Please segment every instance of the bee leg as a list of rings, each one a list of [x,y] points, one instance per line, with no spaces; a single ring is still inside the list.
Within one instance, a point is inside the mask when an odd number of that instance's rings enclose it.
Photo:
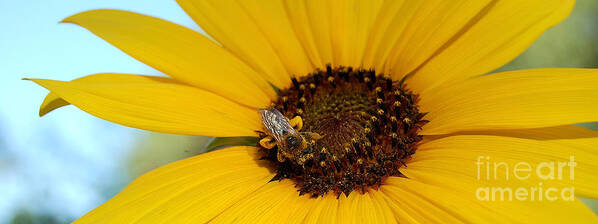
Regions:
[[[284,162],[286,159],[283,154],[279,151],[277,154],[277,158],[279,162]]]
[[[275,145],[276,147],[276,142],[274,141],[273,140],[271,136],[267,136],[259,141],[259,144],[263,147],[267,149],[272,149]]]
[[[295,116],[294,118],[290,120],[290,122],[291,126],[292,126],[298,130],[301,130],[303,126],[303,121],[301,117],[299,116]]]
[[[301,155],[297,161],[299,165],[304,165],[305,163],[313,158],[313,154],[311,153],[306,153],[308,154]]]
[[[257,136],[264,136],[267,134],[265,132],[256,130],[257,131],[253,131],[259,135]]]
[[[323,138],[324,136],[321,135],[317,133],[313,132],[301,132],[303,133],[309,137],[311,139],[318,140]]]
[[[297,163],[300,165],[304,165],[305,164],[307,160],[305,156],[300,156],[298,160],[297,159]]]

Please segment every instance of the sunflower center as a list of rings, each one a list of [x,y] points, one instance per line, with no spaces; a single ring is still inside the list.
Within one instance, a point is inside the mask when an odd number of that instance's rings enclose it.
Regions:
[[[402,82],[392,80],[372,70],[354,69],[350,67],[341,67],[333,68],[328,65],[326,71],[318,70],[299,79],[293,78],[293,85],[289,88],[280,91],[278,99],[271,106],[292,121],[302,120],[302,128],[296,131],[297,138],[278,137],[276,146],[269,149],[261,146],[266,158],[274,163],[277,173],[273,180],[288,178],[296,182],[300,194],[310,193],[315,197],[331,192],[348,195],[354,190],[364,191],[369,187],[377,188],[387,176],[402,176],[399,169],[410,156],[415,152],[417,144],[423,137],[417,133],[427,121],[422,120],[424,114],[419,112],[417,104],[418,96],[407,89]],[[266,130],[260,137],[265,138],[270,134]]]

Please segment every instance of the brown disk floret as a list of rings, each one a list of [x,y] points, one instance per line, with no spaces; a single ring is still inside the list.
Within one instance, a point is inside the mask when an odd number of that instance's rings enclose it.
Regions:
[[[423,137],[417,133],[427,121],[422,119],[425,114],[420,112],[417,105],[418,96],[407,89],[401,81],[394,81],[372,70],[354,69],[350,67],[341,67],[333,68],[328,65],[326,71],[317,70],[313,73],[298,79],[294,78],[292,86],[279,92],[279,98],[271,105],[288,118],[301,116],[303,120],[303,131],[316,133],[324,137],[312,143],[301,153],[306,161],[299,162],[287,159],[283,163],[277,160],[277,148],[269,149],[262,148],[264,158],[274,162],[277,173],[273,180],[288,178],[294,180],[301,194],[310,193],[315,197],[326,194],[331,191],[339,195],[343,192],[346,196],[355,189],[364,192],[367,187],[378,187],[387,176],[402,176],[399,169],[415,151],[418,143]]]

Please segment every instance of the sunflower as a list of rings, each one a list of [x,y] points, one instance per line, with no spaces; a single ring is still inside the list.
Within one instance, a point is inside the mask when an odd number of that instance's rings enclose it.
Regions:
[[[71,81],[30,79],[51,91],[40,108],[40,116],[62,106],[72,104],[97,117],[131,127],[166,133],[222,137],[253,137],[254,143],[221,149],[172,163],[143,175],[107,202],[78,219],[76,223],[112,223],[147,222],[171,223],[240,222],[263,223],[433,223],[510,222],[531,223],[598,222],[596,216],[575,197],[598,198],[598,133],[572,124],[598,121],[598,71],[591,69],[537,69],[487,74],[519,55],[544,31],[567,17],[574,5],[574,0],[487,0],[465,1],[333,0],[329,1],[177,0],[183,8],[212,38],[155,17],[120,10],[92,10],[68,17],[63,22],[80,25],[140,61],[164,73],[169,77],[106,73],[87,76]],[[484,200],[484,189],[515,189],[515,199]],[[512,164],[529,164],[524,178]],[[557,171],[559,175],[546,177],[544,170]],[[479,175],[492,170],[494,175]]]

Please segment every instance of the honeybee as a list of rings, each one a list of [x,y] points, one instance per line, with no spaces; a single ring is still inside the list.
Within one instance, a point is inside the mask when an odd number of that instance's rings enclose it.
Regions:
[[[303,164],[310,156],[305,151],[309,145],[322,138],[319,134],[311,132],[297,132],[303,128],[303,120],[299,115],[290,120],[284,116],[281,112],[274,108],[269,108],[267,109],[258,109],[265,129],[265,133],[267,136],[259,141],[259,143],[263,148],[271,149],[275,146],[278,146],[277,160],[282,163],[287,159],[295,161],[299,164]]]

